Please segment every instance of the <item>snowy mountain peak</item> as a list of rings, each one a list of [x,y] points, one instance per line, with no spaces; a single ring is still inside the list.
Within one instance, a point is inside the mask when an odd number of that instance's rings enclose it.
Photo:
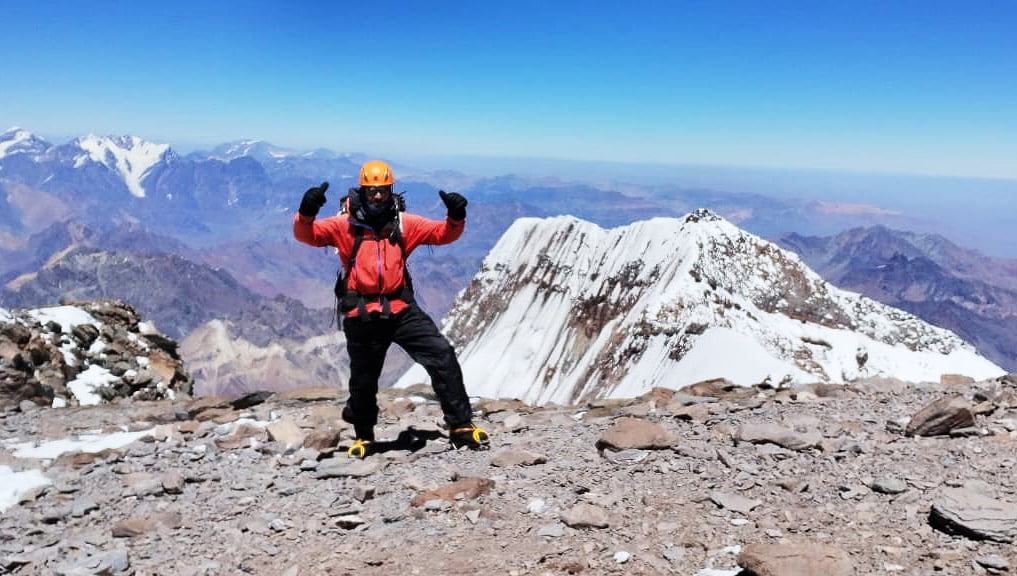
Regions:
[[[132,195],[140,198],[145,196],[146,192],[142,185],[143,180],[153,166],[173,155],[168,144],[156,144],[134,136],[102,137],[89,134],[72,142],[83,152],[75,157],[75,169],[90,161],[98,163],[120,174]]]
[[[0,134],[0,158],[2,158],[16,154],[26,154],[37,155],[42,153],[50,147],[50,144],[30,132],[17,127],[13,127]]]
[[[0,133],[0,141],[15,141],[27,138],[32,136],[31,133],[19,127],[15,126]]]
[[[295,155],[294,151],[275,146],[265,141],[253,139],[247,139],[221,144],[211,151],[210,157],[227,162],[242,157],[251,157],[260,161],[271,161],[290,157]]]
[[[470,393],[490,397],[515,397],[531,403],[574,403],[601,397],[635,397],[656,386],[677,389],[706,379],[725,378],[737,384],[843,382],[864,376],[883,375],[910,381],[938,380],[943,373],[966,374],[980,379],[1005,373],[952,333],[928,324],[907,313],[829,285],[791,253],[742,230],[705,209],[680,218],[656,218],[609,230],[572,217],[518,219],[504,234],[453,307],[442,326],[458,350]],[[419,365],[399,380],[401,386],[427,380]]]

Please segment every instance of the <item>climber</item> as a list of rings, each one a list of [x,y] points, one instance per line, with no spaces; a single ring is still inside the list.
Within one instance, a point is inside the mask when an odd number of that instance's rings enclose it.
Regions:
[[[473,424],[471,406],[455,351],[433,321],[415,302],[411,280],[406,267],[406,259],[419,245],[443,245],[456,241],[464,231],[467,200],[459,193],[438,191],[447,211],[445,220],[433,220],[405,212],[403,195],[393,192],[394,178],[390,167],[385,162],[371,161],[362,165],[358,188],[351,188],[338,215],[320,219],[315,219],[326,200],[327,181],[306,191],[293,222],[294,237],[299,241],[314,246],[335,246],[343,268],[336,285],[342,326],[345,333],[350,364],[349,396],[341,417],[354,426],[355,440],[347,452],[350,457],[363,458],[371,453],[379,411],[377,403],[378,383],[388,348],[393,342],[403,348],[411,358],[427,370],[448,426],[450,444],[456,448],[487,449],[491,443],[487,432]]]

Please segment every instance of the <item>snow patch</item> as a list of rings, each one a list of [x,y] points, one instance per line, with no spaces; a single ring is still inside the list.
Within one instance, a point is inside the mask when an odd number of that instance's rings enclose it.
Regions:
[[[77,375],[75,379],[68,382],[67,387],[73,394],[81,406],[98,405],[104,402],[98,393],[99,388],[115,383],[121,379],[104,368],[92,365]]]
[[[78,325],[91,324],[101,328],[102,324],[98,321],[86,311],[80,308],[73,306],[57,306],[30,310],[29,315],[40,323],[44,325],[51,321],[55,322],[61,326],[63,332],[68,333]]]
[[[0,513],[17,504],[23,496],[38,488],[52,484],[52,481],[36,469],[15,472],[8,466],[0,465]]]
[[[109,434],[86,434],[75,437],[56,440],[39,443],[33,442],[4,442],[6,448],[12,451],[14,457],[28,459],[53,460],[65,453],[77,452],[90,453],[98,453],[108,449],[117,449],[132,443],[142,438],[153,436],[155,428],[133,432],[117,432]]]

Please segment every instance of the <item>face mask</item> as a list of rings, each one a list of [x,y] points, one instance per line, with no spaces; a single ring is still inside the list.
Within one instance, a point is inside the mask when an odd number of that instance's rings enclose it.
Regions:
[[[392,200],[392,195],[390,194],[383,201],[376,204],[371,203],[367,192],[363,188],[360,192],[361,207],[365,216],[369,219],[375,219],[392,211],[394,206]]]

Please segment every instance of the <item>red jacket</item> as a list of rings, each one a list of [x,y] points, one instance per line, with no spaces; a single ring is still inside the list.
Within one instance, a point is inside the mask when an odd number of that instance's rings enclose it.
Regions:
[[[413,214],[401,213],[401,230],[406,255],[395,241],[387,237],[378,237],[371,228],[350,219],[348,213],[317,220],[297,213],[294,218],[293,227],[294,237],[299,241],[316,247],[335,246],[344,270],[347,271],[347,288],[363,295],[391,294],[399,290],[404,284],[406,260],[415,248],[421,245],[439,245],[448,244],[458,239],[464,230],[465,220],[432,220]],[[348,268],[355,239],[353,226],[363,226],[364,232],[355,262],[355,271]],[[409,306],[404,300],[392,299],[390,303],[391,313],[397,314]],[[382,312],[382,305],[377,301],[368,301],[367,312]],[[355,307],[346,316],[355,316],[359,313]]]

